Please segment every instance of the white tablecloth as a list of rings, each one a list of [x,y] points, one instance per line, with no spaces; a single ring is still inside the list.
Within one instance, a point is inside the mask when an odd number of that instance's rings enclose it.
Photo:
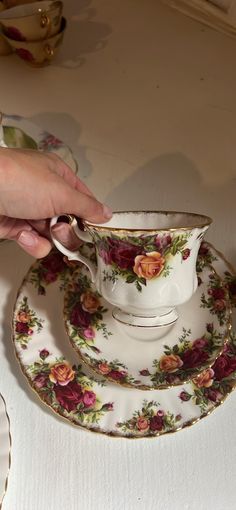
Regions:
[[[235,60],[236,42],[172,11],[155,0],[80,0],[66,0],[65,11],[68,21],[68,29],[62,50],[56,61],[48,68],[34,69],[28,67],[14,56],[2,57],[0,61],[1,108],[4,112],[22,115],[58,136],[72,147],[80,165],[80,175],[99,197],[115,209],[134,208],[189,210],[208,214],[215,219],[207,237],[236,265],[235,219],[236,215],[236,146],[235,142],[236,122],[236,71]],[[169,510],[235,510],[236,445],[235,436],[236,408],[236,392],[212,415],[190,428],[162,438],[131,441],[111,438],[76,429],[63,422],[43,406],[27,385],[14,356],[10,327],[12,308],[17,289],[32,259],[11,243],[4,243],[0,248],[0,303],[1,323],[0,348],[0,390],[5,397],[11,422],[13,445],[8,489],[3,506],[4,510]]]

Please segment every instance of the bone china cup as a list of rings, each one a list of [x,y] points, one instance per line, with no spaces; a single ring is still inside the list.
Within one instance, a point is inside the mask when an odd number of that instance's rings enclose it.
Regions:
[[[76,260],[82,262],[89,268],[92,279],[98,291],[108,302],[117,307],[112,315],[116,318],[121,314],[123,322],[129,323],[129,316],[145,318],[155,322],[155,318],[160,318],[160,324],[164,325],[177,318],[175,307],[189,300],[197,288],[196,260],[202,239],[212,221],[209,217],[198,214],[181,212],[166,212],[137,211],[133,212],[114,212],[110,221],[104,224],[94,224],[87,221],[83,221],[85,232],[80,229],[75,218],[70,216],[72,227],[78,237],[83,240],[94,244],[98,261],[96,265],[79,251],[73,252],[66,248],[52,236],[53,242],[59,250],[71,260]],[[51,219],[51,227],[57,222],[58,217]]]
[[[11,39],[19,41],[35,41],[53,36],[60,30],[63,4],[58,0],[56,1],[41,1],[30,4],[20,5],[6,10],[0,13],[0,23],[4,34]]]
[[[62,18],[61,27],[60,31],[52,37],[39,41],[17,41],[10,39],[5,36],[4,37],[11,46],[14,52],[23,60],[28,64],[34,67],[42,67],[48,65],[56,55],[58,51],[59,47],[62,43],[64,37],[64,33],[66,28],[66,22],[65,18]]]

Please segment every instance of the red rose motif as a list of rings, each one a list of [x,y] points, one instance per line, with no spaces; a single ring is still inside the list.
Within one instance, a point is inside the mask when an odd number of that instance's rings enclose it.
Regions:
[[[115,380],[119,380],[125,378],[127,376],[127,372],[120,370],[122,371],[115,370],[111,370],[109,374],[109,376]]]
[[[227,354],[222,354],[216,361],[213,366],[212,369],[214,370],[215,376],[215,380],[219,381],[233,373],[236,369],[236,356],[230,356]]]
[[[210,388],[208,388],[207,390],[206,388],[205,394],[206,398],[207,398],[212,401],[215,402],[219,401],[222,397],[222,395],[218,390]]]
[[[206,328],[209,333],[213,333],[214,329],[213,323],[208,323],[206,326]]]
[[[54,390],[55,392],[56,398],[61,406],[65,408],[68,412],[72,411],[76,409],[78,404],[81,402],[83,397],[82,388],[76,381],[71,382],[65,386],[54,386]]]
[[[199,349],[200,348],[194,348],[190,349],[187,349],[182,355],[182,359],[184,366],[184,368],[193,368],[197,366],[201,363],[205,363],[208,359],[208,353]]]
[[[179,396],[179,398],[183,401],[189,401],[191,399],[191,395],[184,391],[182,391]]]
[[[163,428],[164,423],[163,420],[163,416],[155,415],[157,416],[153,416],[150,420],[150,424],[149,426],[150,430],[155,431],[161,431]]]
[[[64,269],[65,265],[65,264],[61,255],[59,254],[61,253],[50,253],[47,257],[43,259],[41,263],[44,268],[48,270],[48,272],[54,273],[58,273],[62,271]]]
[[[158,234],[155,239],[155,244],[157,248],[157,252],[158,251],[162,254],[165,250],[167,247],[171,246],[172,240],[172,239],[171,235],[167,234],[162,235]]]
[[[32,54],[29,50],[22,48],[16,48],[15,51],[20,58],[24,60],[29,62],[33,62],[34,60],[34,58]]]
[[[48,376],[47,375],[43,373],[41,374],[39,373],[34,379],[33,381],[35,386],[39,389],[40,389],[47,385],[46,384],[48,380]]]
[[[50,283],[52,283],[57,280],[58,274],[59,273],[48,272],[43,275],[43,277],[44,281],[49,284]]]
[[[6,27],[4,30],[4,32],[7,36],[8,37],[14,40],[19,41],[24,41],[26,40],[24,36],[20,31],[20,30],[15,27]]]
[[[15,328],[17,333],[22,334],[29,334],[29,325],[28,327],[27,323],[19,322],[17,322]]]
[[[95,404],[96,400],[96,394],[92,391],[90,391],[86,390],[83,395],[83,402],[86,408],[87,407],[91,407]]]
[[[185,248],[187,249],[183,250],[182,254],[182,258],[183,260],[187,260],[190,255],[191,252],[189,248]]]
[[[43,360],[45,360],[49,355],[49,351],[46,349],[42,349],[39,354],[40,358]]]
[[[226,302],[222,299],[217,299],[214,303],[214,309],[219,312],[220,312],[224,310],[225,310],[226,306]]]
[[[119,245],[112,248],[111,252],[110,250],[110,255],[112,262],[122,269],[126,270],[130,269],[131,270],[133,266],[135,257],[140,253],[140,248],[137,246],[127,243],[121,241]]]
[[[91,318],[91,314],[83,310],[80,304],[77,304],[72,310],[71,312],[70,319],[71,324],[77,327],[86,329],[90,326]]]
[[[147,369],[143,369],[139,371],[139,374],[142,376],[149,376],[150,374],[149,370]]]
[[[208,341],[204,338],[198,338],[200,339],[196,339],[193,343],[194,344],[192,344],[194,348],[202,349],[206,347],[208,343]]]
[[[205,242],[201,243],[201,245],[199,251],[199,255],[204,256],[208,255],[209,251],[209,249]]]
[[[211,294],[214,300],[215,299],[224,299],[225,297],[225,290],[222,288],[214,288],[212,289],[211,290]]]

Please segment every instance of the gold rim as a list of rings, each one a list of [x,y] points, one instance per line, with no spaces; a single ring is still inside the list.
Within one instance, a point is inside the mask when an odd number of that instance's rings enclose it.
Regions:
[[[158,214],[171,215],[180,214],[195,218],[199,217],[203,218],[203,221],[190,226],[180,226],[171,228],[151,229],[144,229],[126,228],[112,227],[100,225],[84,220],[82,221],[89,231],[90,228],[96,231],[104,231],[121,232],[137,232],[135,233],[144,232],[150,232],[154,233],[159,232],[173,232],[181,230],[185,231],[187,230],[191,230],[195,228],[201,228],[205,227],[210,226],[213,220],[209,217],[201,214],[181,211],[172,211],[160,210],[156,211],[152,210],[144,211],[140,210],[136,211],[127,211],[114,211],[112,215],[117,215],[129,213],[136,214]]]
[[[8,414],[5,400],[2,394],[0,392],[0,398],[1,398],[3,402],[8,423],[8,428],[9,446],[8,465],[8,470],[5,482],[4,491],[2,497],[0,501],[0,510],[1,510],[4,498],[6,494],[8,485],[8,481],[11,464],[11,455],[12,441],[10,429],[10,419]]]
[[[49,404],[45,401],[43,397],[35,388],[32,384],[32,381],[29,377],[25,370],[25,367],[22,365],[20,357],[16,351],[14,330],[14,318],[16,311],[18,298],[21,293],[24,284],[27,280],[28,275],[31,271],[34,265],[33,263],[23,280],[18,290],[16,297],[15,303],[13,307],[12,330],[12,340],[14,348],[14,354],[17,361],[20,367],[21,371],[32,391],[36,394],[38,399],[47,407],[51,410],[52,413],[60,417],[64,421],[80,429],[85,429],[91,432],[107,436],[113,438],[136,440],[137,439],[155,439],[160,436],[168,434],[172,434],[180,431],[197,423],[204,418],[208,416],[221,405],[224,403],[228,396],[232,393],[236,386],[236,380],[232,385],[229,391],[225,393],[224,397],[219,401],[212,406],[212,408],[198,417],[187,421],[180,426],[168,431],[159,432],[154,435],[147,434],[142,436],[136,435],[123,435],[119,432],[111,431],[110,432],[92,427],[88,427],[84,425],[79,424],[69,417],[66,417],[57,411]],[[230,267],[226,261],[225,261],[228,267]],[[235,274],[235,271],[232,272]]]

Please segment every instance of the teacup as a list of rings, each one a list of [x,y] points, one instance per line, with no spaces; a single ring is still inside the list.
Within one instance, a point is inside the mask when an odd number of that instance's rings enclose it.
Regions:
[[[175,308],[189,300],[197,288],[196,260],[202,239],[212,221],[208,216],[192,213],[165,211],[160,212],[144,211],[114,212],[112,218],[106,224],[96,224],[83,220],[84,231],[79,228],[77,220],[71,215],[70,222],[75,233],[81,240],[94,243],[97,259],[97,264],[82,255],[80,251],[73,252],[63,246],[51,233],[53,242],[59,250],[71,260],[76,260],[82,262],[89,268],[92,279],[99,293],[110,303],[114,306],[113,317],[122,323],[143,327],[163,326],[169,324],[173,324],[179,318]],[[51,227],[58,221],[58,217],[54,217],[51,221]]]
[[[21,5],[5,10],[0,13],[0,22],[4,34],[9,38],[18,41],[35,41],[50,37],[58,33],[60,29],[63,4],[60,0],[54,1],[40,1],[29,4]]]
[[[13,40],[9,38],[3,34],[4,39],[6,40],[16,54],[23,60],[30,65],[34,67],[41,67],[49,64],[56,55],[59,47],[62,43],[66,26],[66,19],[62,17],[60,31],[55,35],[49,38],[43,40],[37,41],[19,41]]]

